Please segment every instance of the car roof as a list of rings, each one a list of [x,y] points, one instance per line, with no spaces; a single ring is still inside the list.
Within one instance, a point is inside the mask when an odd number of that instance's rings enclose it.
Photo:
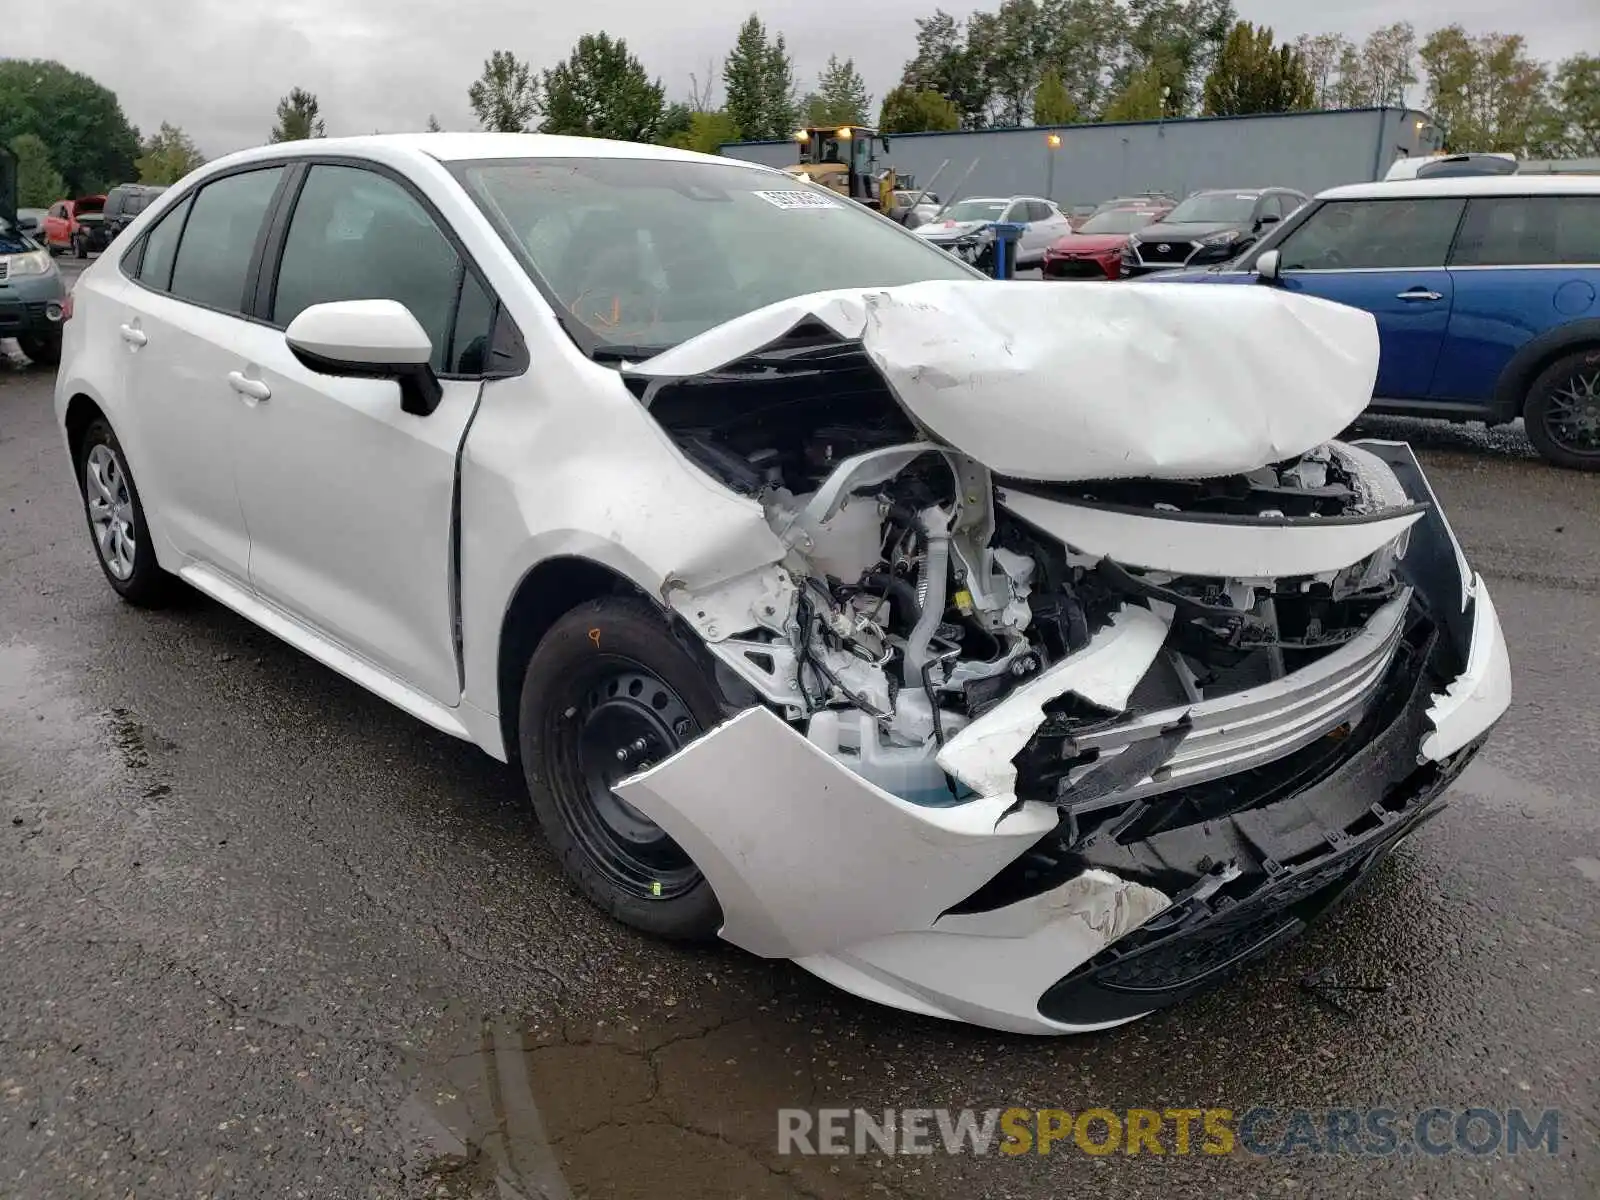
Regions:
[[[380,159],[414,155],[446,162],[514,158],[620,158],[718,162],[783,174],[775,169],[739,160],[651,144],[562,135],[482,132],[442,133],[384,134],[337,138],[322,138],[270,144],[238,152],[215,161],[207,167],[227,168],[256,161],[308,156],[339,155]]]
[[[1385,181],[1341,186],[1318,193],[1317,199],[1351,199],[1461,197],[1519,195],[1600,195],[1600,175],[1509,175],[1505,176],[1464,176]]]

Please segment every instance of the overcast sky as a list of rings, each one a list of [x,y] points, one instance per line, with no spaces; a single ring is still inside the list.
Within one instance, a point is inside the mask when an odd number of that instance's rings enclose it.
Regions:
[[[712,0],[668,4],[643,0],[592,0],[562,4],[507,0],[273,0],[261,5],[200,0],[142,0],[134,4],[29,4],[22,20],[8,22],[5,51],[10,56],[57,58],[117,91],[129,120],[148,132],[164,120],[183,126],[210,158],[266,140],[278,98],[297,85],[318,94],[329,135],[421,129],[432,112],[448,130],[475,127],[465,92],[491,51],[503,47],[543,68],[565,56],[581,33],[602,30],[623,38],[674,98],[688,98],[691,71],[703,80],[710,60],[720,61],[752,7],[752,0]],[[1600,54],[1600,0],[1369,0],[1234,0],[1242,18],[1273,24],[1279,37],[1332,30],[1359,40],[1373,28],[1398,19],[1410,19],[1423,37],[1432,28],[1458,20],[1473,32],[1522,32],[1535,56],[1553,61],[1579,51]],[[806,5],[757,8],[770,28],[785,32],[802,92],[831,53],[854,57],[877,103],[914,49],[915,18],[933,10],[938,0],[814,0]],[[950,12],[969,11],[945,0]]]

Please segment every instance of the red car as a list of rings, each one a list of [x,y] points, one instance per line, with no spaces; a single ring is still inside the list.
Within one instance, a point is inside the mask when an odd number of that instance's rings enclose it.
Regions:
[[[1171,206],[1154,207],[1146,206],[1110,209],[1094,214],[1072,233],[1060,238],[1047,248],[1043,263],[1043,273],[1046,278],[1069,279],[1115,280],[1120,276],[1122,249],[1131,233],[1162,218]]]
[[[106,199],[105,195],[91,195],[72,200],[60,200],[50,207],[43,221],[41,230],[44,242],[53,255],[70,250],[83,259],[92,250],[103,250],[106,245],[103,211]]]

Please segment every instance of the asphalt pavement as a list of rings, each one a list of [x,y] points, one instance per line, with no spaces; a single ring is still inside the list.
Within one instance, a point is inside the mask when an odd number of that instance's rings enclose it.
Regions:
[[[900,1014],[837,993],[793,966],[723,948],[683,949],[636,936],[600,915],[564,885],[512,771],[421,725],[200,596],[158,614],[122,605],[99,574],[51,409],[52,374],[13,358],[0,365],[0,1198],[19,1197],[716,1197],[1211,1197],[1215,1196],[1590,1197],[1600,1194],[1600,719],[1600,479],[1553,470],[1536,460],[1519,431],[1373,420],[1368,431],[1413,439],[1468,553],[1492,586],[1513,653],[1515,704],[1442,813],[1378,869],[1368,886],[1306,935],[1196,1000],[1127,1027],[1078,1039],[1024,1040]],[[1559,1144],[1516,1155],[1091,1155],[1064,1144],[1050,1154],[780,1156],[775,1132],[781,1107],[1249,1108],[1558,1109]]]

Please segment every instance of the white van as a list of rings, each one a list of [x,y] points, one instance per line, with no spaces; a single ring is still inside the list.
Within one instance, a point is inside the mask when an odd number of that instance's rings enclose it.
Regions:
[[[1494,152],[1488,153],[1439,154],[1400,158],[1393,163],[1384,178],[1384,182],[1425,178],[1477,175],[1512,175],[1518,172],[1518,163],[1514,154]]]

